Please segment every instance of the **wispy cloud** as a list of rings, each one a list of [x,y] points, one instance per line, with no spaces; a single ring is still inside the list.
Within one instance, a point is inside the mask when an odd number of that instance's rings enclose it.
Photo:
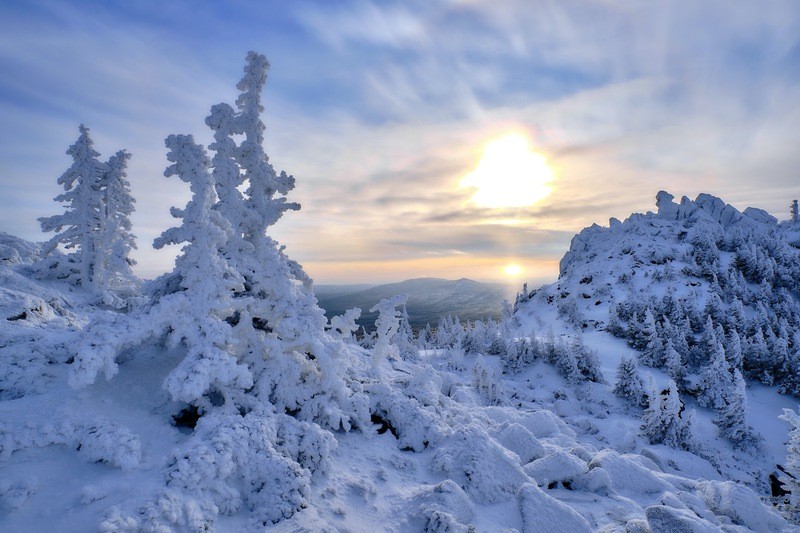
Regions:
[[[173,251],[157,254],[148,248],[152,238],[172,223],[167,208],[184,203],[189,193],[181,182],[164,179],[163,137],[172,132],[192,133],[203,143],[211,138],[202,121],[212,103],[233,100],[244,54],[250,47],[266,52],[274,66],[265,95],[268,151],[274,164],[296,175],[298,188],[291,195],[304,207],[275,226],[276,237],[321,281],[366,280],[381,276],[452,273],[461,265],[464,271],[493,278],[500,263],[519,257],[552,276],[572,234],[586,225],[652,208],[654,194],[663,187],[679,195],[712,192],[741,207],[752,203],[781,214],[797,182],[800,105],[800,8],[793,0],[730,4],[721,0],[635,2],[484,0],[383,2],[360,0],[338,3],[237,3],[227,6],[191,2],[114,4],[44,2],[0,7],[0,112],[6,120],[0,138],[1,229],[30,238],[39,237],[35,217],[53,213],[56,178],[70,162],[63,152],[74,139],[79,121],[92,127],[100,151],[107,156],[124,146],[134,153],[129,174],[138,203],[134,223],[140,238],[140,271],[150,274],[169,267]],[[475,166],[483,143],[513,130],[529,134],[557,173],[553,194],[527,210],[488,210],[475,208],[458,182]]]

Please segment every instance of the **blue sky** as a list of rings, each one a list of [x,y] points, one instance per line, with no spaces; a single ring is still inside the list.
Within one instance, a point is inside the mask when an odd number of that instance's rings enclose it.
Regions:
[[[509,261],[524,265],[523,278],[534,282],[552,278],[572,235],[586,225],[652,208],[656,191],[664,188],[677,196],[711,192],[740,208],[753,204],[786,219],[790,199],[800,196],[800,4],[794,1],[446,1],[274,2],[270,1],[194,2],[4,2],[0,7],[0,188],[0,231],[42,241],[36,218],[58,212],[56,179],[71,163],[65,153],[82,121],[90,127],[98,150],[107,158],[123,146],[134,154],[128,172],[138,207],[132,223],[139,238],[139,272],[147,277],[170,268],[175,250],[152,251],[152,239],[172,224],[168,209],[188,199],[186,184],[162,176],[166,164],[163,140],[169,133],[192,133],[203,144],[211,139],[203,121],[212,104],[233,101],[247,50],[265,52],[273,66],[265,93],[268,152],[275,167],[296,175],[297,187],[290,198],[303,204],[301,212],[288,214],[275,229],[275,235],[318,282],[370,282],[429,276],[499,279]],[[511,131],[524,133],[551,164],[556,176],[551,196],[525,209],[485,209],[471,204],[459,181],[476,166],[482,145]]]

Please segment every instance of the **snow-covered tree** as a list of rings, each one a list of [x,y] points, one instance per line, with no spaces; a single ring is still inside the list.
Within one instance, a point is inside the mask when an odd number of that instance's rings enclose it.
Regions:
[[[702,369],[700,373],[698,403],[705,407],[710,407],[719,410],[725,406],[725,399],[732,387],[730,367],[725,357],[725,353],[721,343],[716,341],[712,344],[713,348],[708,355],[709,359],[707,363]],[[714,341],[717,336],[713,336]]]
[[[273,225],[287,210],[299,210],[299,204],[288,202],[285,197],[295,186],[295,179],[284,172],[276,173],[263,147],[265,126],[261,119],[261,113],[265,110],[261,100],[261,94],[267,79],[267,73],[270,66],[265,56],[252,51],[247,54],[244,76],[236,86],[241,92],[235,103],[239,111],[236,120],[238,131],[243,133],[245,138],[239,146],[234,158],[243,172],[243,177],[248,186],[245,193],[245,201],[246,209],[242,226],[242,230],[246,237],[260,237],[264,235],[267,228]]]
[[[608,323],[605,330],[616,337],[624,337],[626,333],[626,329],[623,327],[619,316],[618,305],[612,303],[609,307],[609,316]]]
[[[520,338],[508,338],[507,345],[505,352],[501,356],[503,363],[505,369],[511,372],[518,372],[530,365],[536,360],[539,355],[534,341],[530,338],[526,337]]]
[[[655,319],[649,306],[645,311],[641,324],[639,324],[632,340],[632,346],[643,351],[642,360],[645,364],[652,365],[657,364],[660,358],[660,351],[661,345],[658,337]]]
[[[232,231],[227,220],[212,209],[216,199],[213,179],[209,170],[209,162],[203,147],[195,143],[192,135],[171,135],[164,141],[169,150],[167,157],[171,164],[165,172],[165,177],[176,176],[190,185],[193,195],[185,210],[171,209],[173,217],[181,219],[182,225],[165,230],[154,242],[154,247],[158,249],[170,244],[185,244],[183,252],[176,260],[174,273],[180,280],[181,291],[161,300],[158,311],[166,313],[158,318],[168,321],[162,327],[169,327],[172,344],[185,343],[188,349],[187,355],[165,382],[165,386],[174,398],[190,403],[197,403],[213,387],[225,388],[233,385],[243,390],[252,386],[254,380],[248,369],[238,363],[235,353],[231,353],[230,326],[226,320],[236,313],[240,304],[232,299],[234,292],[243,289],[243,279],[221,256],[220,252]]]
[[[130,185],[126,176],[127,163],[132,155],[121,149],[106,162],[106,169],[101,178],[100,184],[103,202],[102,203],[97,252],[97,265],[95,269],[95,287],[109,304],[116,298],[114,292],[129,290],[134,277],[130,267],[136,263],[130,256],[131,251],[137,248],[129,216],[133,213],[135,201],[130,192]]]
[[[396,308],[407,303],[407,294],[400,294],[388,299],[383,299],[370,309],[370,313],[378,311],[379,315],[375,323],[377,333],[377,337],[375,342],[373,360],[373,367],[377,368],[390,357],[395,357],[399,355],[397,346],[392,344],[392,340],[398,330],[400,323],[401,312]]]
[[[666,389],[659,392],[650,376],[648,390],[648,404],[642,416],[641,434],[652,444],[664,444],[671,447],[678,448],[691,449],[693,445],[692,428],[692,417],[684,413],[685,409],[674,382],[670,381]]]
[[[674,347],[671,338],[668,338],[664,350],[664,366],[667,373],[676,384],[679,391],[685,391],[687,387],[686,373],[687,373],[685,364],[681,355]]]
[[[336,336],[325,331],[327,321],[308,285],[310,280],[265,231],[290,205],[281,196],[291,189],[291,181],[274,173],[261,146],[263,125],[256,115],[261,108],[256,92],[264,85],[266,60],[254,53],[249,54],[238,112],[232,115],[217,105],[212,113],[219,168],[213,169],[204,149],[188,135],[172,135],[166,139],[170,164],[164,175],[178,177],[189,184],[193,195],[186,208],[170,210],[182,223],[165,231],[153,245],[183,244],[173,271],[153,284],[151,306],[90,325],[73,365],[70,381],[75,387],[93,382],[100,371],[110,378],[118,371],[116,358],[123,350],[166,337],[167,348],[177,348],[182,359],[168,374],[163,385],[173,399],[187,403],[200,417],[196,429],[165,474],[178,499],[185,493],[216,513],[230,514],[247,505],[259,522],[258,527],[286,518],[308,505],[310,474],[324,464],[334,441],[327,429],[368,428],[371,407],[362,385],[352,374],[366,371],[368,363],[361,350],[344,342],[340,335],[351,328],[352,317],[343,318]],[[234,165],[244,178],[239,186],[245,191],[239,198],[230,188],[236,181]],[[246,139],[235,149],[224,136],[243,132]]]
[[[88,127],[80,124],[80,136],[67,152],[73,159],[73,165],[57,180],[66,190],[54,200],[68,204],[65,213],[39,219],[43,232],[57,231],[44,248],[46,258],[40,266],[40,276],[66,279],[80,285],[97,296],[101,302],[119,307],[125,305],[125,298],[131,296],[136,288],[131,266],[135,263],[129,255],[136,246],[129,217],[134,210],[126,169],[130,154],[123,150],[119,151],[105,164],[98,160],[100,154],[94,150]],[[59,245],[70,252],[65,256],[55,251]]]
[[[64,187],[65,192],[56,197],[54,201],[66,203],[66,211],[62,214],[40,218],[39,221],[44,232],[57,232],[45,245],[44,250],[45,254],[50,254],[60,245],[72,252],[67,255],[66,261],[50,260],[44,264],[42,274],[48,277],[66,278],[92,291],[97,268],[98,234],[101,226],[102,208],[101,182],[107,166],[98,160],[99,154],[93,147],[93,142],[85,125],[80,124],[80,135],[76,142],[65,152],[73,158],[73,164],[58,179],[58,184]]]
[[[626,357],[622,357],[617,368],[617,376],[615,385],[613,390],[614,394],[626,400],[633,405],[642,406],[647,406],[647,396],[644,389],[644,384],[640,376],[637,371],[635,361]]]
[[[791,203],[790,208],[790,220],[792,224],[796,224],[800,223],[800,210],[798,207],[798,200],[794,199]]]
[[[417,360],[419,356],[419,351],[414,341],[413,331],[411,327],[407,310],[406,304],[402,304],[401,310],[399,326],[391,342],[397,347],[399,355],[404,359],[409,360]]]
[[[585,379],[578,362],[578,358],[580,354],[576,353],[572,345],[568,345],[564,343],[553,344],[550,354],[550,362],[555,365],[560,375],[566,379],[570,384],[577,384],[581,382]]]
[[[355,341],[355,333],[359,328],[356,322],[361,315],[361,309],[356,307],[345,311],[342,315],[331,317],[329,331],[339,335],[341,339],[351,342]]]
[[[502,399],[503,395],[502,383],[497,377],[492,369],[486,365],[485,361],[482,355],[479,354],[472,368],[473,380],[474,385],[480,396],[490,403],[497,403]]]
[[[753,433],[747,422],[747,404],[746,387],[744,379],[740,371],[734,370],[733,382],[725,400],[726,404],[718,413],[715,423],[720,429],[720,433],[723,437],[728,439],[738,446],[744,446],[753,442]]]
[[[727,336],[725,336],[725,342],[724,346],[726,358],[728,359],[731,368],[741,370],[743,366],[743,356],[741,338],[737,330],[732,328]]]
[[[579,337],[573,342],[573,346],[576,351],[578,367],[585,380],[597,383],[607,383],[601,369],[600,361],[596,351],[587,347]]]
[[[433,346],[435,341],[435,337],[433,333],[429,322],[423,329],[419,331],[417,338],[417,345],[418,349],[423,350],[428,350]]]

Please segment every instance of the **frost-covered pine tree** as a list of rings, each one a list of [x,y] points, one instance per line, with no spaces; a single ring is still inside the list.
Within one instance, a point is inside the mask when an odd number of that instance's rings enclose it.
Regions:
[[[39,272],[41,276],[67,279],[96,294],[101,302],[119,307],[125,305],[125,297],[132,295],[136,288],[131,266],[136,263],[130,258],[130,253],[136,246],[129,217],[134,210],[126,170],[130,154],[121,149],[106,163],[99,162],[88,128],[80,124],[80,136],[67,152],[74,160],[72,166],[59,178],[58,183],[64,186],[65,192],[54,199],[68,204],[64,214],[39,219],[43,231],[57,231],[44,248],[47,258],[41,263]],[[59,245],[72,252],[65,256],[54,252]]]
[[[127,165],[131,155],[124,150],[120,150],[105,164],[106,169],[101,178],[100,185],[103,199],[100,220],[101,224],[98,237],[97,264],[95,271],[95,286],[107,303],[112,303],[116,298],[115,292],[130,292],[134,278],[130,267],[136,263],[130,256],[131,251],[137,248],[129,216],[134,212],[134,203],[126,173]]]
[[[794,333],[793,343],[793,347],[789,352],[788,356],[782,367],[781,371],[784,376],[781,385],[781,391],[785,393],[800,395],[800,331]]]
[[[399,326],[391,342],[397,347],[399,355],[404,359],[413,361],[419,359],[419,351],[414,341],[413,331],[410,324],[409,317],[406,304],[403,304],[401,308]]]
[[[747,422],[747,404],[746,387],[744,379],[740,371],[734,370],[733,382],[729,392],[725,400],[726,404],[718,413],[715,423],[719,428],[721,436],[730,440],[736,445],[740,446],[744,446],[753,441],[753,433]]]
[[[691,429],[691,419],[690,415],[684,415],[685,409],[674,382],[670,380],[667,388],[659,392],[650,376],[649,381],[648,405],[643,414],[640,432],[652,444],[664,444],[671,447],[689,449],[693,446],[693,439]]]
[[[298,411],[301,418],[317,421],[326,426],[350,428],[350,416],[363,409],[363,398],[356,401],[343,380],[346,370],[340,359],[349,352],[342,349],[341,340],[324,333],[327,321],[310,288],[311,281],[298,263],[288,258],[279,244],[266,233],[287,211],[300,209],[299,203],[288,202],[286,196],[294,187],[294,178],[273,168],[263,146],[265,125],[260,116],[264,108],[261,97],[270,65],[265,56],[249,51],[242,78],[236,86],[241,91],[236,101],[236,109],[222,104],[213,107],[206,123],[214,130],[213,175],[218,196],[214,209],[228,221],[233,232],[220,254],[244,280],[244,290],[236,294],[242,305],[239,316],[248,318],[253,327],[244,327],[237,340],[254,375],[257,395],[271,400],[279,410]],[[240,144],[234,144],[239,134],[244,137]]]
[[[427,323],[425,327],[421,330],[420,330],[416,340],[418,349],[423,350],[427,350],[433,347],[435,338],[433,333],[431,327],[430,323]]]
[[[98,236],[101,225],[102,207],[101,182],[107,167],[98,160],[99,154],[93,147],[93,142],[85,125],[79,125],[80,135],[76,142],[65,152],[73,158],[73,163],[58,179],[58,184],[64,187],[65,192],[53,199],[66,204],[66,211],[62,214],[40,218],[39,221],[44,232],[57,232],[45,245],[43,250],[45,254],[52,254],[59,245],[72,252],[67,255],[65,259],[53,256],[42,264],[41,274],[46,277],[53,277],[67,279],[89,290],[94,290],[93,284],[97,268]]]
[[[729,333],[725,338],[725,346],[724,346],[726,357],[730,364],[731,368],[741,370],[743,367],[743,356],[741,338],[737,330],[732,328]]]
[[[194,434],[175,451],[175,457],[165,471],[170,497],[213,523],[217,513],[231,514],[245,507],[251,511],[258,529],[281,520],[308,506],[310,475],[328,462],[335,440],[326,429],[348,430],[369,425],[370,400],[353,374],[366,372],[368,363],[361,350],[326,332],[327,321],[308,286],[310,280],[265,231],[290,206],[282,196],[292,188],[288,177],[274,173],[260,144],[264,127],[256,115],[261,108],[257,94],[266,78],[266,59],[252,52],[248,57],[235,124],[217,128],[227,134],[242,132],[246,140],[235,151],[223,134],[214,134],[220,167],[236,165],[243,177],[241,198],[227,187],[238,179],[229,172],[227,185],[218,188],[215,176],[224,176],[225,170],[213,169],[204,149],[188,135],[172,135],[166,139],[171,164],[164,175],[177,176],[190,185],[193,195],[185,209],[172,208],[171,213],[183,223],[164,232],[154,245],[184,244],[173,271],[155,283],[150,307],[90,325],[72,368],[70,381],[75,387],[91,383],[101,371],[109,378],[118,371],[116,358],[123,350],[166,337],[167,348],[174,348],[181,361],[169,373],[163,384],[173,399],[192,405],[200,416]],[[164,498],[158,495],[148,506],[161,507]],[[387,403],[392,402],[391,390],[382,395]]]
[[[201,406],[208,402],[203,396],[214,387],[223,390],[233,388],[243,391],[253,385],[252,373],[237,361],[236,353],[231,350],[232,338],[228,321],[239,309],[240,303],[234,301],[233,294],[243,289],[243,279],[222,257],[221,250],[232,232],[228,221],[213,209],[216,197],[213,179],[209,170],[210,163],[202,146],[195,143],[192,135],[171,135],[164,141],[169,151],[167,158],[172,164],[165,171],[165,177],[176,176],[190,185],[193,195],[185,209],[171,209],[172,216],[182,221],[181,225],[166,230],[154,242],[154,248],[159,249],[167,245],[184,244],[183,252],[176,260],[174,274],[179,280],[181,290],[161,299],[149,321],[154,326],[170,331],[171,345],[182,343],[187,346],[187,354],[175,370],[165,379],[165,387],[174,399]]]
[[[719,410],[725,406],[725,399],[731,388],[732,384],[730,367],[726,359],[724,350],[721,343],[717,341],[714,344],[707,363],[702,369],[700,373],[698,402],[701,406],[713,408]]]
[[[528,337],[520,338],[509,338],[507,342],[507,347],[504,353],[501,357],[505,369],[511,372],[519,372],[524,368],[531,365],[536,359],[538,355],[534,342]]]
[[[640,376],[637,371],[635,361],[626,357],[622,357],[617,368],[617,379],[613,390],[614,394],[634,405],[645,407],[647,404],[647,396],[644,389],[644,384]]]
[[[664,348],[664,366],[667,373],[676,384],[679,391],[685,391],[687,387],[686,372],[685,364],[681,355],[675,348],[671,338],[668,339]]]
[[[241,92],[235,103],[239,111],[236,119],[239,130],[246,136],[236,151],[235,160],[242,170],[244,179],[248,185],[245,195],[246,211],[243,222],[243,231],[246,236],[260,238],[287,210],[299,210],[299,204],[288,202],[285,197],[295,186],[295,179],[284,172],[276,173],[263,147],[265,126],[261,119],[261,114],[264,110],[261,100],[261,94],[267,79],[267,73],[270,66],[265,56],[252,51],[247,54],[244,76],[236,86]]]
[[[659,342],[657,338],[657,334],[656,323],[651,309],[648,306],[645,310],[642,320],[634,334],[633,341],[633,347],[643,351],[642,359],[645,364],[651,364],[647,361],[658,361]]]
[[[556,367],[560,375],[566,379],[570,384],[577,384],[584,380],[584,376],[578,363],[578,358],[579,354],[576,353],[572,345],[568,345],[565,343],[560,343],[556,345],[554,343],[551,353],[551,361]]]
[[[584,379],[588,381],[599,383],[606,383],[606,382],[601,370],[599,358],[596,351],[589,349],[583,342],[581,337],[576,337],[571,344],[571,350],[575,355],[577,365]]]
[[[500,402],[503,396],[503,391],[501,383],[491,368],[487,366],[482,355],[478,355],[472,369],[473,378],[473,382],[478,394],[490,403],[495,404]]]
[[[625,328],[623,327],[619,316],[618,305],[612,303],[609,307],[609,317],[606,329],[613,336],[621,338],[625,336],[626,332]]]

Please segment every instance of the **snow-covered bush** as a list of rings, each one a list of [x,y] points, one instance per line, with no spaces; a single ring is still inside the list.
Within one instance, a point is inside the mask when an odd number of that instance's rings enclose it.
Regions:
[[[482,355],[479,355],[476,360],[472,368],[473,380],[473,384],[480,396],[486,401],[491,404],[500,403],[504,397],[505,393],[502,386],[502,382],[496,375],[493,369],[486,364]]]
[[[355,341],[355,333],[359,328],[356,322],[361,315],[361,308],[354,308],[346,311],[344,314],[331,317],[329,330],[332,334],[336,334],[343,340],[353,342]]]
[[[432,465],[435,470],[445,472],[467,492],[480,503],[485,504],[500,502],[514,497],[520,486],[529,480],[518,463],[518,457],[507,450],[493,439],[477,425],[469,425],[458,428],[448,442],[442,444],[435,453]]]
[[[199,420],[194,437],[183,450],[176,452],[167,474],[168,486],[195,494],[200,501],[207,500],[214,504],[222,514],[233,514],[245,506],[261,526],[272,524],[289,517],[308,504],[311,467],[317,467],[328,461],[333,438],[317,434],[315,444],[321,445],[316,451],[299,437],[299,433],[314,429],[310,426],[290,428],[288,439],[279,439],[278,419],[270,414],[252,412],[244,416],[211,414]],[[283,415],[280,420],[282,424],[297,424],[295,420]],[[304,457],[305,467],[297,460]]]

